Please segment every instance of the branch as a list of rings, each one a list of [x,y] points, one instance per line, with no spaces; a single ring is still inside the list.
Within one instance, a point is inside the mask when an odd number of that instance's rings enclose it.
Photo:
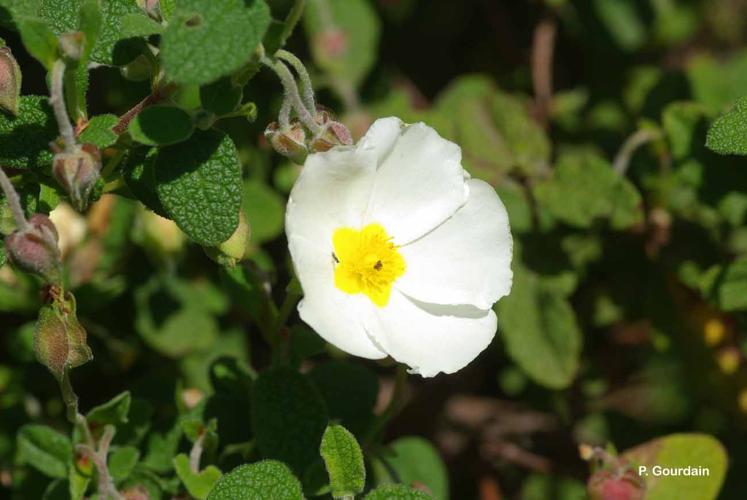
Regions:
[[[61,135],[64,143],[65,150],[68,154],[74,151],[76,143],[74,131],[67,112],[64,96],[63,84],[66,67],[64,60],[58,59],[54,64],[51,73],[51,95],[49,101],[52,106],[59,129]]]
[[[535,96],[535,117],[541,125],[546,127],[552,101],[553,92],[552,77],[554,47],[557,27],[554,18],[547,16],[534,29],[531,57],[531,65],[532,79]]]

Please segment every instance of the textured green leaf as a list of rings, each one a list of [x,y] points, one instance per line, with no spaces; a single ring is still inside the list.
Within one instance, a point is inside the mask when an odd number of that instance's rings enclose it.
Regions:
[[[520,266],[515,265],[513,287],[510,295],[504,298],[498,303],[497,310],[500,327],[509,355],[531,378],[544,386],[557,389],[567,387],[573,380],[578,368],[582,339],[574,312],[567,300],[557,293],[546,289],[536,275]]]
[[[122,173],[124,181],[134,196],[148,208],[163,217],[168,217],[158,197],[156,189],[155,164],[156,157],[158,150],[155,148],[133,148],[127,152],[127,156],[122,167]]]
[[[113,478],[117,481],[121,481],[128,478],[139,460],[140,454],[139,450],[132,446],[125,446],[114,449],[109,456],[108,461],[109,470]]]
[[[207,498],[209,500],[302,500],[303,496],[300,482],[294,476],[287,466],[282,463],[272,460],[266,460],[258,463],[242,465],[233,470],[219,479]]]
[[[327,405],[330,418],[335,419],[355,434],[360,436],[367,428],[373,416],[373,411],[379,392],[379,382],[377,376],[366,367],[349,361],[336,360],[317,365],[309,372],[308,376],[321,393]],[[296,329],[292,335],[296,336]]]
[[[68,437],[46,426],[40,425],[25,425],[17,433],[17,461],[21,464],[27,464],[35,468],[47,476],[59,478],[67,478],[68,471],[67,466],[72,456],[72,445]]]
[[[9,167],[23,169],[38,169],[51,165],[52,155],[49,149],[49,143],[57,137],[57,127],[46,97],[38,96],[22,96],[20,100],[18,116],[14,117],[4,113],[0,113],[0,164]]]
[[[161,53],[166,73],[176,82],[188,84],[205,84],[236,71],[248,61],[261,41],[270,21],[269,9],[263,0],[225,0],[218,2],[207,0],[181,0],[177,5],[166,31],[162,36]]]
[[[391,482],[390,471],[394,470],[400,481],[405,484],[421,484],[425,486],[433,498],[437,500],[449,500],[449,484],[447,470],[438,452],[430,442],[420,437],[411,436],[400,438],[390,444],[391,454],[387,455],[386,460],[391,470],[386,470],[379,462],[375,462],[374,470],[378,484]]]
[[[78,140],[82,143],[95,144],[100,150],[110,146],[116,142],[118,138],[117,134],[112,129],[118,122],[118,117],[112,114],[103,114],[91,118],[86,127],[81,133]]]
[[[579,154],[569,153],[559,159],[551,178],[535,186],[534,193],[538,201],[555,217],[567,224],[582,228],[589,228],[598,218],[609,218],[613,229],[625,229],[641,221],[642,217],[641,204],[641,196],[635,187],[626,179],[615,172],[607,161],[595,155],[583,153]]]
[[[711,436],[703,434],[686,434],[674,434],[653,440],[626,451],[622,456],[632,463],[647,467],[650,473],[642,475],[646,482],[646,500],[711,500],[717,498],[726,473],[727,463],[727,454],[720,442]],[[658,475],[652,472],[655,466],[672,469],[690,467],[704,467],[709,471],[708,475],[695,477],[684,475]]]
[[[370,3],[365,0],[329,0],[308,2],[304,15],[304,27],[307,34],[311,39],[311,49],[315,62],[326,71],[357,86],[361,84],[375,62],[380,32],[380,22]]]
[[[721,154],[734,154],[743,155],[747,154],[747,97],[742,97],[735,103],[734,107],[717,119],[708,131],[706,142],[706,146],[710,149]]]
[[[118,425],[127,423],[131,400],[131,396],[129,391],[124,391],[107,402],[93,408],[88,412],[87,417],[89,423],[102,426],[107,425]]]
[[[242,207],[247,220],[251,228],[251,240],[258,244],[274,239],[283,232],[285,205],[283,198],[267,185],[259,181],[250,181],[244,182]]]
[[[158,197],[166,212],[188,236],[198,243],[207,246],[216,246],[229,238],[238,226],[242,195],[241,170],[235,145],[228,136],[216,131],[196,132],[188,142],[163,148],[159,151],[155,164]]]
[[[671,152],[674,159],[681,160],[692,156],[697,152],[697,148],[702,148],[702,134],[701,127],[705,125],[706,110],[704,106],[691,102],[676,102],[667,106],[662,115],[662,122],[666,136],[670,144]]]
[[[178,476],[191,496],[199,500],[205,500],[217,481],[221,478],[222,474],[220,470],[216,467],[211,465],[197,473],[193,472],[190,466],[190,458],[185,454],[178,454],[173,460],[175,470]]]
[[[265,457],[281,460],[300,473],[317,458],[317,451],[328,420],[326,407],[321,397],[316,389],[305,376],[293,370],[280,368],[264,371],[255,382],[252,393],[252,425],[258,449]]]
[[[353,496],[362,492],[364,488],[366,474],[362,451],[354,436],[341,425],[329,425],[323,435],[320,450],[320,454],[324,460],[332,490],[332,496],[337,499]]]
[[[365,500],[428,500],[433,498],[421,491],[416,490],[404,485],[398,484],[394,485],[387,485],[376,488],[366,495]]]
[[[152,146],[161,145],[168,145],[182,142],[190,137],[194,129],[190,115],[179,107],[165,105],[154,105],[146,108],[130,122],[128,130],[134,140],[143,144]]]

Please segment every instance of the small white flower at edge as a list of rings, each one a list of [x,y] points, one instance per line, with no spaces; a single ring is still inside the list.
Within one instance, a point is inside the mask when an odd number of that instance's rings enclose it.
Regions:
[[[489,345],[498,327],[492,305],[511,290],[512,239],[506,210],[493,188],[483,181],[471,179],[461,165],[461,150],[457,145],[440,137],[433,129],[422,123],[407,125],[394,117],[377,120],[357,144],[310,155],[291,193],[286,214],[286,229],[293,263],[305,295],[298,307],[300,317],[327,341],[353,355],[373,359],[390,356],[423,376],[433,376],[440,372],[452,373],[464,367]]]

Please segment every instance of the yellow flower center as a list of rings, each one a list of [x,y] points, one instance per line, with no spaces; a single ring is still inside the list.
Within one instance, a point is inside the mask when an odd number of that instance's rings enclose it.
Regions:
[[[380,307],[385,306],[389,300],[393,283],[404,274],[406,268],[405,261],[398,251],[398,247],[392,243],[391,238],[380,224],[372,223],[360,230],[346,227],[338,228],[333,235],[334,258],[336,263],[334,278],[336,288],[350,294],[364,293],[373,303]]]

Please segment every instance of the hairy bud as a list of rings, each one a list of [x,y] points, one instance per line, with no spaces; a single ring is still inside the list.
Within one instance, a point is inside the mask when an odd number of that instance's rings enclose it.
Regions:
[[[58,246],[58,234],[54,225],[46,215],[36,214],[29,221],[28,225],[25,229],[17,230],[6,238],[5,243],[8,255],[13,263],[22,270],[35,274],[43,278],[48,283],[57,284],[61,281],[60,260],[60,252]]]
[[[310,149],[315,152],[320,152],[327,151],[333,147],[341,145],[351,145],[353,142],[351,133],[343,124],[335,120],[333,116],[326,110],[320,110],[315,118],[317,122],[321,127],[321,131],[311,140]]]
[[[286,130],[280,129],[278,124],[274,122],[269,125],[265,131],[265,137],[272,146],[275,151],[282,155],[287,157],[296,164],[303,164],[308,154],[308,149],[306,145],[306,133],[301,123],[295,119]]]
[[[71,203],[77,211],[84,211],[90,203],[93,190],[100,177],[101,163],[100,153],[96,147],[88,144],[77,147],[72,153],[61,152],[56,154],[53,161],[53,174],[56,179],[69,195]]]
[[[4,110],[14,115],[17,115],[21,86],[22,74],[19,66],[8,47],[4,46],[0,48],[0,109]]]
[[[623,472],[619,472],[605,469],[597,472],[592,475],[587,484],[587,491],[591,500],[643,500],[645,492],[645,483],[636,473],[629,469]]]
[[[207,255],[216,262],[220,264],[232,267],[242,260],[246,254],[250,244],[250,239],[251,231],[249,223],[247,222],[243,213],[241,213],[238,227],[230,238],[216,247],[205,248]]]
[[[60,50],[64,58],[70,61],[79,61],[82,57],[85,45],[85,33],[78,31],[60,35],[59,42]]]
[[[62,291],[61,287],[51,286],[49,290],[47,303],[40,310],[34,336],[34,348],[38,361],[47,367],[57,379],[61,380],[66,370],[77,367],[91,360],[93,356],[87,342],[87,333],[77,320],[75,298],[71,293]]]

